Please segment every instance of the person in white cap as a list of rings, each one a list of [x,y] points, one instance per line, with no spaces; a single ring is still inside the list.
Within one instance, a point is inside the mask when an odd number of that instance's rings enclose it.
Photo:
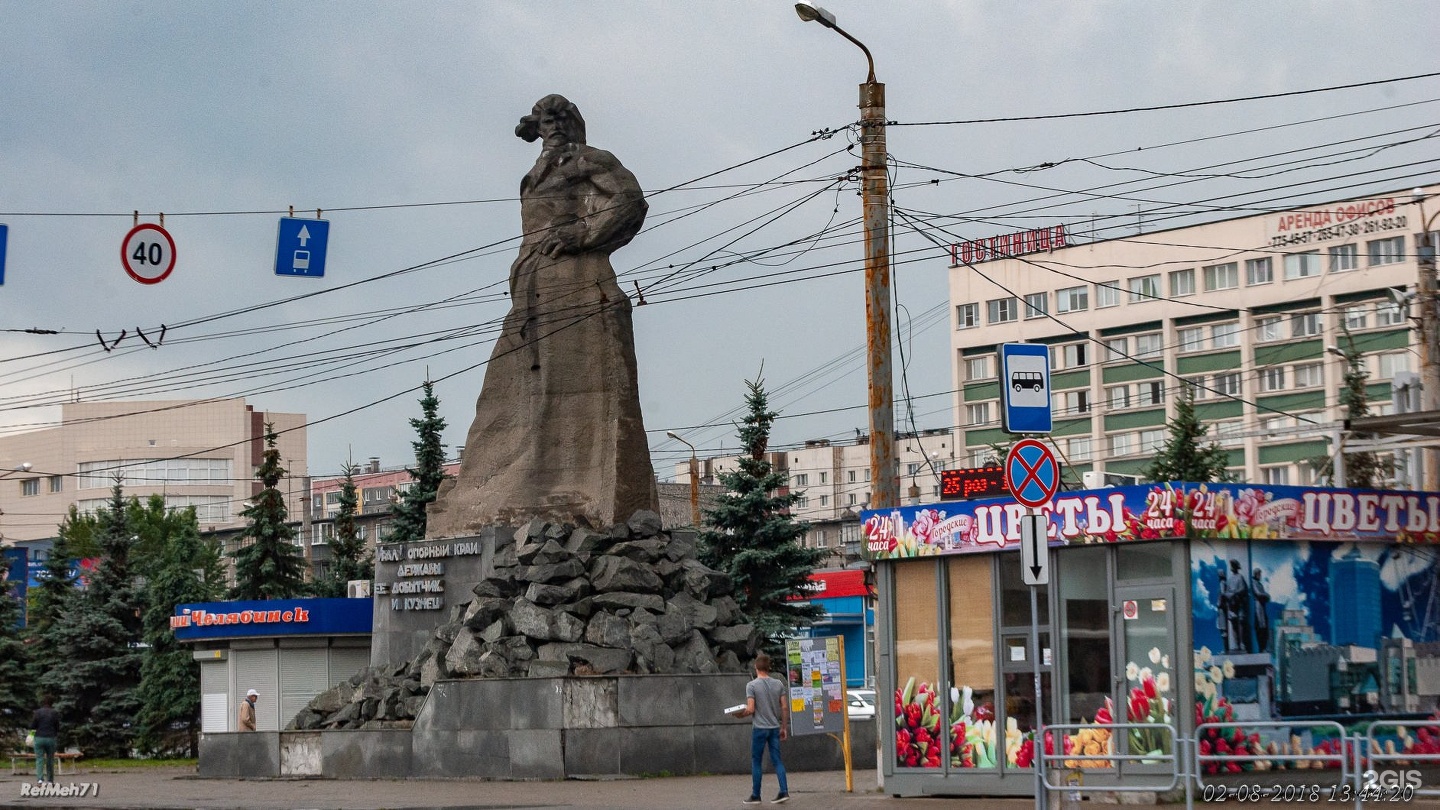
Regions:
[[[258,690],[250,689],[247,694],[239,709],[239,731],[256,731],[256,724],[255,703],[259,696]]]

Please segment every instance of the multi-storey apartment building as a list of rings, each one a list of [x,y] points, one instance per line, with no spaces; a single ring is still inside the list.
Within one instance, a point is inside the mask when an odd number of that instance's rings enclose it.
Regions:
[[[78,402],[63,404],[59,426],[0,437],[0,535],[6,543],[51,538],[71,505],[88,512],[104,504],[118,475],[128,496],[145,497],[160,493],[171,508],[195,507],[202,530],[222,532],[244,526],[240,511],[261,486],[253,476],[264,449],[265,424],[273,425],[287,478],[282,481],[290,514],[298,519],[304,505],[306,462],[305,415],[258,411],[241,399],[205,400]]]
[[[1240,479],[1275,484],[1311,484],[1315,477],[1314,459],[1328,456],[1344,415],[1338,403],[1347,350],[1364,355],[1372,414],[1391,412],[1391,380],[1419,367],[1413,304],[1405,296],[1417,283],[1418,203],[1405,191],[1083,244],[1069,244],[1061,227],[957,244],[950,274],[956,418],[961,461],[974,466],[990,456],[992,446],[1010,441],[1000,426],[1001,386],[996,345],[1024,341],[1050,345],[1055,430],[1051,437],[1064,462],[1066,484],[1077,483],[1085,470],[1138,473],[1166,439],[1166,423],[1183,384],[1194,390],[1197,412],[1229,455],[1229,466]]]

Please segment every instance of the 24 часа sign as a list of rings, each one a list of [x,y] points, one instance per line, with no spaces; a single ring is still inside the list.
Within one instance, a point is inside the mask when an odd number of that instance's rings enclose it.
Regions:
[[[1040,509],[1049,516],[1048,535],[1050,546],[1191,538],[1315,541],[1347,541],[1440,544],[1440,494],[1431,493],[1180,482],[1159,486],[1131,486],[1061,493]],[[862,512],[862,529],[867,551],[876,560],[994,551],[1020,546],[1020,519],[1028,510],[1009,498],[941,503]]]

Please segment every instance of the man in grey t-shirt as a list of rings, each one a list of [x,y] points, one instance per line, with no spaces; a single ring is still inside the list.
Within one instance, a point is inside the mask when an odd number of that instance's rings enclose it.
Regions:
[[[770,677],[771,658],[766,654],[761,652],[753,662],[757,677],[746,685],[746,707],[738,716],[752,716],[752,792],[744,804],[757,804],[761,802],[762,761],[765,749],[768,747],[779,785],[779,793],[772,803],[783,803],[789,800],[786,772],[780,755],[779,742],[788,738],[789,710],[786,685],[780,681]]]

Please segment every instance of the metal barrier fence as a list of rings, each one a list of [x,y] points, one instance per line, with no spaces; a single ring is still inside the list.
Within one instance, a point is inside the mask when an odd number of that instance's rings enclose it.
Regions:
[[[1440,795],[1440,787],[1425,787],[1419,770],[1405,770],[1405,765],[1440,765],[1440,753],[1397,751],[1376,733],[1393,728],[1396,738],[1422,737],[1431,729],[1440,745],[1440,721],[1377,721],[1370,723],[1363,734],[1350,734],[1336,721],[1239,721],[1201,724],[1193,737],[1179,737],[1172,725],[1155,723],[1059,724],[1044,726],[1044,732],[1052,732],[1054,753],[1047,753],[1042,739],[1034,746],[1042,789],[1070,794],[1137,792],[1165,793],[1183,787],[1186,807],[1193,808],[1197,787],[1206,803],[1232,797],[1241,801],[1288,800],[1290,791],[1299,789],[1296,800],[1309,799],[1315,793],[1323,803],[1353,804],[1357,810],[1369,803],[1390,803]],[[1201,753],[1206,732],[1238,731],[1253,745],[1253,734],[1262,729],[1286,730],[1292,738],[1320,735],[1335,742],[1335,750],[1279,750],[1264,753],[1217,751],[1212,747]],[[1155,767],[1138,774],[1145,782],[1126,784],[1083,785],[1051,782],[1053,773],[1097,770],[1090,762],[1104,762],[1106,771],[1126,762]],[[1112,734],[1105,753],[1064,752],[1065,736],[1086,729],[1105,729]],[[1135,752],[1114,754],[1118,740],[1129,741],[1131,731],[1152,731],[1161,734],[1161,751],[1168,747],[1172,753]],[[1204,777],[1207,765],[1229,773],[1246,774],[1247,782],[1233,787]],[[1317,769],[1334,775],[1328,790],[1315,779],[1307,783],[1293,780]],[[1286,774],[1265,785],[1255,780],[1256,773]],[[1257,762],[1283,766],[1255,771]],[[1334,770],[1310,767],[1309,763],[1333,764]]]

